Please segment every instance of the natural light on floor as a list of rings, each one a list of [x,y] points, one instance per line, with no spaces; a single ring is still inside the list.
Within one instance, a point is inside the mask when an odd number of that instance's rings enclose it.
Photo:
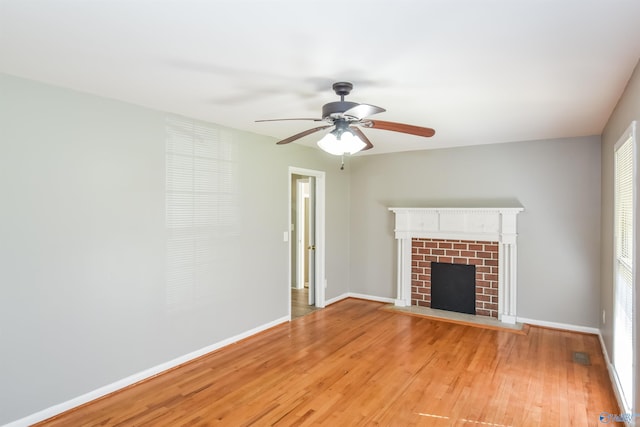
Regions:
[[[460,418],[455,421],[462,422],[468,424],[475,424],[483,426],[494,427],[513,427],[513,426],[502,424],[476,420],[472,420],[464,418]],[[451,418],[447,416],[432,414],[422,413],[418,413],[419,416],[430,418],[439,419],[450,420]]]

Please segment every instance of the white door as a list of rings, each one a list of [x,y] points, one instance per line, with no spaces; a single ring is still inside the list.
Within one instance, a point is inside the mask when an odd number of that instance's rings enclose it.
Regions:
[[[316,298],[316,239],[315,214],[316,210],[315,195],[316,190],[315,179],[314,177],[309,177],[309,190],[307,224],[308,234],[308,245],[307,249],[308,265],[308,274],[307,279],[309,286],[309,296],[308,301],[309,305],[314,305]]]
[[[295,272],[296,276],[295,289],[303,289],[308,283],[307,247],[309,246],[308,237],[309,232],[308,227],[307,220],[309,208],[309,177],[296,179],[296,220],[294,229],[296,229],[296,267]]]

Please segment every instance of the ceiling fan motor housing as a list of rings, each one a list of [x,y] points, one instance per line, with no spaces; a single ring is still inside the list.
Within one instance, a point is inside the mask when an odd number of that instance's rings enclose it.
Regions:
[[[335,101],[337,102],[326,103],[322,108],[322,118],[325,120],[330,119],[334,119],[343,117],[342,113],[350,109],[359,105],[358,103],[345,101]]]

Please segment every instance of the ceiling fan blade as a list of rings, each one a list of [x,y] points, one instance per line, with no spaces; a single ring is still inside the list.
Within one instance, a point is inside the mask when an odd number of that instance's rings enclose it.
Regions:
[[[366,145],[367,146],[360,151],[364,151],[373,148],[373,145],[363,132],[357,127],[353,126],[350,126],[350,128]]]
[[[345,116],[352,117],[356,118],[360,120],[370,116],[376,114],[386,111],[385,109],[377,106],[366,104],[360,104],[347,110],[342,114]]]
[[[325,125],[327,126],[322,126],[310,129],[304,131],[287,138],[277,142],[278,145],[281,145],[289,143],[296,140],[313,133],[333,126],[334,125]]]
[[[319,121],[323,121],[322,119],[314,118],[284,118],[280,119],[265,119],[255,120],[255,122],[264,122],[279,121],[283,121],[302,120]]]
[[[368,128],[372,128],[392,131],[410,134],[420,136],[426,137],[430,137],[434,135],[435,131],[434,129],[422,127],[399,123],[393,122],[374,120],[368,120],[360,124]]]

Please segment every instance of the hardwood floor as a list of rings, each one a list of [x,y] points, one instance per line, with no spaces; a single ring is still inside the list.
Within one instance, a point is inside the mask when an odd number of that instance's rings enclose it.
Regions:
[[[304,316],[318,309],[315,305],[308,305],[309,292],[308,288],[297,289],[291,288],[291,318],[294,319]]]
[[[533,426],[598,426],[600,412],[619,413],[596,336],[532,327],[524,334],[479,328],[380,310],[382,303],[348,299],[219,350],[161,375],[40,424],[44,426],[142,426],[224,425],[229,426],[291,426],[318,425],[341,426],[473,426],[478,427]],[[592,365],[586,366],[571,361],[573,351],[587,352]]]

